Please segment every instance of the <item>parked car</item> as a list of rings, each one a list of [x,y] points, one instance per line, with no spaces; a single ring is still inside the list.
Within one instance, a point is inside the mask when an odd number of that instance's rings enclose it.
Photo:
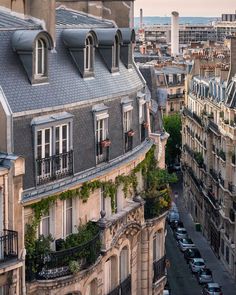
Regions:
[[[191,248],[187,249],[184,253],[184,258],[185,258],[187,263],[188,263],[194,258],[201,258],[201,255],[198,249],[196,248]]]
[[[181,251],[183,252],[187,250],[189,248],[194,248],[196,247],[192,240],[189,238],[183,238],[185,239],[180,239],[178,242],[178,244],[180,248]]]
[[[184,228],[179,227],[174,231],[174,235],[176,239],[176,240],[188,238],[187,230]]]
[[[177,229],[178,227],[183,228],[184,226],[183,222],[181,221],[175,220],[171,222],[170,225],[170,226],[172,229],[173,230]]]
[[[199,284],[208,283],[213,282],[213,278],[211,270],[207,268],[201,270],[197,273],[197,277]]]
[[[179,213],[174,211],[169,211],[168,216],[167,218],[169,223],[173,222],[174,221],[179,221],[180,217],[179,218]]]
[[[223,295],[223,293],[221,287],[218,283],[209,283],[205,285],[202,291],[202,294],[205,295]]]
[[[191,269],[193,273],[197,273],[198,272],[206,267],[205,262],[203,258],[193,258],[190,262],[189,264]]]

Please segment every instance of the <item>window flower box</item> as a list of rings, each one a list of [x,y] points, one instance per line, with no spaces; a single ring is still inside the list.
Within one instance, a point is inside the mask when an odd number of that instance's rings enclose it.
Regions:
[[[127,132],[129,133],[127,133],[129,137],[133,137],[135,133],[135,131],[131,129],[131,130]]]
[[[150,125],[146,122],[143,122],[143,126],[146,130],[149,126]]]
[[[109,147],[111,145],[111,141],[108,139],[106,139],[100,142],[100,143],[102,147]]]

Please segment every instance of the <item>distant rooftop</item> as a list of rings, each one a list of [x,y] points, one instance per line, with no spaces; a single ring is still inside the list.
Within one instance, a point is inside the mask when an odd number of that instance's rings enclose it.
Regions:
[[[72,10],[64,8],[65,7],[59,7],[56,11],[56,22],[57,26],[64,27],[73,26],[73,27],[77,26],[81,28],[85,27],[88,28],[92,28],[96,27],[97,28],[101,27],[103,28],[105,27],[110,28],[115,27],[115,24],[111,21],[88,15],[87,14]]]

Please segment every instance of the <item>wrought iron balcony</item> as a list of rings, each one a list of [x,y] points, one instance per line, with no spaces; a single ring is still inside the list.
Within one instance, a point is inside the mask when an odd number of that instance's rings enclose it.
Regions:
[[[15,231],[5,229],[1,232],[0,233],[0,263],[5,262],[10,260],[15,259],[18,257],[18,233]]]
[[[157,261],[154,261],[153,264],[153,283],[157,282],[159,280],[163,277],[165,276],[166,262],[166,256],[163,256],[162,258]]]
[[[236,192],[236,186],[231,183],[233,182],[229,182],[228,185],[228,190],[233,194],[235,194]]]
[[[44,184],[53,180],[55,180],[63,178],[70,175],[73,175],[73,151],[68,152],[56,155],[46,158],[36,159],[36,172],[37,184]]]
[[[131,275],[129,275],[123,282],[109,293],[106,295],[129,295],[133,294],[131,292]]]
[[[85,269],[94,263],[100,254],[101,243],[100,242],[100,233],[98,233],[93,239],[85,243],[75,247],[59,251],[52,251],[38,256],[33,259],[27,256],[26,257],[26,277],[27,281],[31,281],[35,279],[42,280],[54,279],[60,277],[72,274],[69,265],[71,261],[77,261],[79,265],[79,269],[81,270]]]

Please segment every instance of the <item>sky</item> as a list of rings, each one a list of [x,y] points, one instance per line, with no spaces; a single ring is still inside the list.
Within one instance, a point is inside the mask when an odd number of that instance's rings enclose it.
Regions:
[[[171,12],[175,10],[179,12],[180,16],[208,16],[219,17],[223,13],[234,13],[236,9],[236,0],[135,0],[134,3],[135,12],[135,16],[139,16],[139,11],[142,7],[144,16],[170,16]]]

